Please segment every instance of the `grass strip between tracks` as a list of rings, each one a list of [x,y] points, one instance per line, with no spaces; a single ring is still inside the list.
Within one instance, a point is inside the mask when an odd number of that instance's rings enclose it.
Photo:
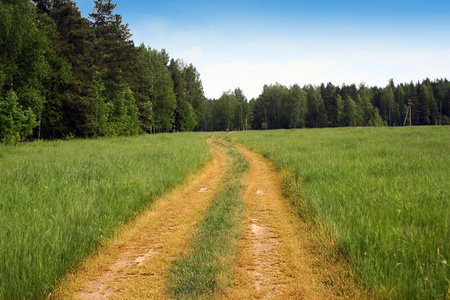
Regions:
[[[168,283],[172,296],[177,299],[204,298],[210,298],[211,295],[223,292],[232,282],[233,271],[238,245],[238,240],[241,230],[243,214],[243,196],[244,187],[241,180],[243,174],[249,167],[249,163],[241,153],[228,146],[220,145],[228,148],[228,155],[231,162],[226,166],[227,174],[223,185],[209,210],[205,219],[200,223],[190,250],[187,255],[176,261],[172,267]]]

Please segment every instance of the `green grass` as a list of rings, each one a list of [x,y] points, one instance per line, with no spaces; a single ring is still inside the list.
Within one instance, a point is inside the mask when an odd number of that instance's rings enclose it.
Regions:
[[[249,168],[249,162],[237,151],[230,148],[228,154],[233,160],[231,168],[227,174],[223,185],[209,210],[205,219],[200,223],[193,242],[187,255],[177,260],[172,267],[168,283],[172,295],[177,299],[209,299],[215,294],[223,292],[231,283],[234,269],[233,265],[237,251],[237,242],[241,228],[243,207],[241,174]]]
[[[337,250],[350,261],[368,288],[381,298],[402,299],[444,299],[449,297],[450,266],[450,127],[411,127],[405,128],[353,128],[277,131],[237,132],[228,134],[230,140],[243,144],[267,157],[287,174],[285,185],[296,192],[293,198],[293,203],[301,217],[325,226],[332,237],[337,240]]]
[[[154,199],[183,181],[190,174],[202,167],[211,156],[209,147],[204,140],[204,134],[165,134],[124,138],[43,142],[28,143],[16,146],[0,146],[0,299],[42,298],[51,290],[53,285],[80,261],[95,250],[103,238],[112,236],[117,228],[122,224],[150,205]]]

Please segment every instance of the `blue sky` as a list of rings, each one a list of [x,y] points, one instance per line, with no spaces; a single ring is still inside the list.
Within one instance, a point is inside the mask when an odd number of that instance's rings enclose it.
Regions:
[[[288,86],[296,83],[300,85],[332,82],[336,85],[366,82],[369,86],[385,86],[392,77],[396,83],[439,78],[450,77],[450,1],[422,0],[325,0],[293,1],[287,0],[269,1],[231,0],[227,1],[115,0],[118,5],[115,12],[121,14],[125,23],[129,24],[136,45],[142,43],[159,50],[163,48],[175,59],[179,58],[194,65],[200,73],[207,98],[218,98],[225,91],[240,87],[248,98],[258,97],[265,84],[279,83]],[[78,5],[85,18],[92,10],[93,0],[78,0]]]

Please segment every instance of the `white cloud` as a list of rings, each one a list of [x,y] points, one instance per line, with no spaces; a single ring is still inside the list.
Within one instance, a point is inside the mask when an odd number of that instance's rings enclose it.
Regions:
[[[391,77],[397,83],[421,80],[427,77],[432,79],[447,76],[450,69],[450,46],[448,42],[438,44],[428,41],[427,43],[399,37],[367,36],[363,39],[346,35],[344,31],[341,36],[332,36],[321,35],[314,37],[306,37],[297,32],[282,32],[264,34],[264,27],[252,35],[247,31],[227,30],[223,24],[201,27],[180,27],[169,20],[148,15],[145,19],[135,20],[130,24],[136,44],[143,41],[147,45],[157,49],[165,48],[173,58],[180,58],[196,67],[200,74],[206,97],[211,98],[219,98],[224,91],[240,87],[248,98],[258,97],[265,84],[279,83],[288,86],[296,83],[300,85],[309,84],[317,85],[323,83],[331,82],[336,85],[366,82],[369,85],[385,86]]]
[[[338,67],[338,65],[335,61],[327,59],[310,59],[312,60],[296,61],[289,63],[266,62],[258,63],[251,63],[243,61],[238,61],[230,63],[218,63],[206,65],[201,68],[201,74],[206,96],[213,98],[218,98],[225,91],[239,87],[242,89],[248,98],[257,97],[261,92],[264,84],[273,84],[278,83],[289,86],[297,83],[302,85],[318,81],[323,77],[325,73]]]

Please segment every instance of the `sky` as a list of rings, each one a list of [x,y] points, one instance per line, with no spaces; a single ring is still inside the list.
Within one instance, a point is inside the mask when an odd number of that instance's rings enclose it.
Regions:
[[[124,23],[128,23],[136,45],[144,44],[158,50],[165,49],[171,57],[194,65],[200,74],[206,98],[217,99],[225,92],[239,87],[248,99],[256,98],[263,92],[263,86],[278,83],[289,87],[294,84],[302,86],[307,84],[318,85],[330,82],[335,85],[364,83],[368,86],[385,87],[391,77],[395,83],[417,82],[425,79],[450,78],[450,0],[297,0],[226,0],[218,1],[148,0],[113,0],[117,5],[115,13],[122,15]],[[93,0],[76,0],[83,16],[87,18],[93,9]]]

